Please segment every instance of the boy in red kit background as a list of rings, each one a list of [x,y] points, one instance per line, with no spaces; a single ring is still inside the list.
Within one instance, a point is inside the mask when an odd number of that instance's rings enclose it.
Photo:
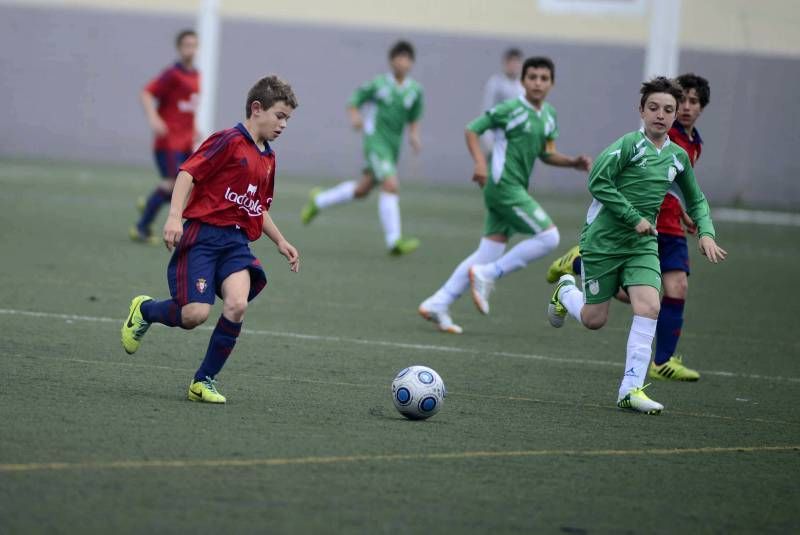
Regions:
[[[224,365],[236,342],[248,303],[266,286],[266,275],[259,260],[251,252],[248,242],[257,240],[263,232],[287,259],[293,272],[299,271],[299,253],[283,236],[268,214],[274,191],[275,155],[269,144],[280,136],[297,104],[292,88],[276,76],[268,76],[258,81],[248,93],[246,104],[246,120],[233,128],[215,133],[181,166],[175,184],[168,218],[163,231],[164,243],[173,254],[167,270],[171,298],[159,302],[144,294],[133,298],[128,317],[121,329],[122,345],[129,354],[135,353],[152,322],[190,330],[206,322],[216,295],[223,299],[223,312],[212,334],[206,354],[189,387],[188,398],[193,401],[225,403],[226,399],[216,390],[214,378]]]
[[[198,46],[197,34],[192,30],[183,30],[176,37],[175,43],[179,58],[178,62],[164,70],[159,76],[150,81],[142,91],[140,97],[148,123],[154,134],[154,158],[162,181],[147,197],[140,200],[141,217],[130,231],[131,240],[158,244],[160,239],[153,235],[151,226],[161,207],[169,203],[178,169],[189,156],[199,135],[195,125],[195,114],[199,95],[199,74],[193,65]]]

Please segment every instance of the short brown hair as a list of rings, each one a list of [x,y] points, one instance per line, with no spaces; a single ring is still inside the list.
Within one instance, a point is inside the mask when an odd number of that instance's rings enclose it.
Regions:
[[[644,108],[644,104],[649,96],[654,93],[667,93],[673,96],[677,103],[681,102],[683,95],[683,91],[680,85],[674,80],[663,76],[659,76],[643,83],[640,90],[641,95],[640,108]]]
[[[192,29],[184,29],[179,32],[176,36],[175,40],[175,44],[176,48],[181,46],[183,40],[187,37],[197,37],[197,33]]]
[[[249,91],[246,103],[246,118],[250,118],[252,111],[252,104],[258,100],[264,110],[268,109],[276,103],[281,101],[293,108],[298,108],[298,103],[294,93],[290,85],[285,81],[275,75],[269,75],[257,81]]]

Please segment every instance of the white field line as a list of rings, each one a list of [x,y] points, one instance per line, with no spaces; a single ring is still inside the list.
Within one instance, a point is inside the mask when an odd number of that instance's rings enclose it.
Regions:
[[[244,333],[267,336],[306,340],[353,344],[377,347],[391,347],[401,349],[499,357],[515,358],[575,365],[586,365],[622,368],[623,362],[554,357],[542,355],[501,351],[486,351],[442,345],[408,343],[391,341],[367,339],[278,331],[243,329]],[[0,315],[20,316],[50,319],[60,319],[68,322],[75,321],[101,323],[118,323],[123,321],[119,318],[101,317],[56,313],[0,308]],[[751,379],[778,382],[800,383],[800,377],[772,376],[713,370],[700,370],[702,374],[721,377]],[[211,326],[199,327],[204,330],[213,330]]]
[[[800,213],[783,212],[750,210],[730,208],[714,208],[712,211],[712,220],[717,221],[739,223],[773,225],[792,226],[796,227],[800,226]]]

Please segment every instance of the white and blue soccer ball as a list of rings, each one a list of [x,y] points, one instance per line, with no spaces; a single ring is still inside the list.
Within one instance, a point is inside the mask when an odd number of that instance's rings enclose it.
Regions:
[[[414,420],[426,419],[434,415],[440,410],[446,395],[446,389],[443,381],[437,372],[426,366],[415,365],[403,369],[397,374],[392,383],[392,399],[397,410],[405,417]]]

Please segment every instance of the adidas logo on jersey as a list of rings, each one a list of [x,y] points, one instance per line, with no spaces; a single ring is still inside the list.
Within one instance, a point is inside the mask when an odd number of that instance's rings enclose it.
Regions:
[[[249,183],[246,194],[238,194],[229,187],[226,190],[225,195],[225,199],[237,205],[242,210],[246,211],[249,216],[254,217],[262,215],[264,211],[264,207],[258,199],[252,198],[256,195],[257,186]],[[270,203],[271,199],[266,202]]]

